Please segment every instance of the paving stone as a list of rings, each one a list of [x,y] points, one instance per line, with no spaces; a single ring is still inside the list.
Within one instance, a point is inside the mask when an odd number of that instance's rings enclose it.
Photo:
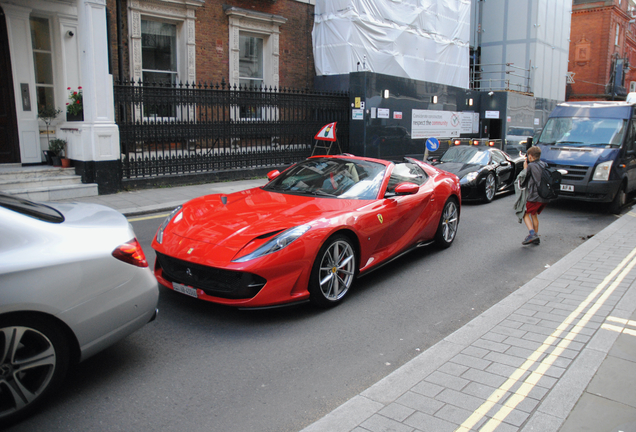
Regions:
[[[494,387],[499,388],[506,380],[506,378],[495,374],[482,371],[477,369],[471,368],[462,375],[462,378],[484,384]]]
[[[379,414],[393,420],[400,422],[404,421],[408,416],[412,415],[416,411],[413,409],[397,403],[392,403],[379,411]]]
[[[469,346],[463,350],[462,353],[463,354],[474,357],[478,358],[482,358],[484,357],[492,351],[472,346]]]
[[[486,360],[488,360],[506,365],[516,367],[520,367],[524,363],[526,358],[524,358],[512,355],[500,353],[492,352],[485,357]]]
[[[404,424],[380,415],[375,414],[371,417],[362,423],[361,426],[366,429],[372,432],[411,432],[414,430],[413,427]]]
[[[461,425],[465,421],[472,415],[474,410],[468,410],[458,407],[454,405],[447,404],[438,411],[434,416],[455,424]],[[476,407],[478,408],[481,404]]]
[[[412,392],[408,392],[401,397],[395,402],[402,405],[424,413],[430,414],[434,414],[438,410],[445,404],[432,398],[419,394]]]
[[[477,358],[463,354],[460,354],[451,359],[451,362],[459,364],[464,366],[477,368],[482,370],[489,366],[491,363],[490,361],[481,359],[482,358]]]
[[[499,343],[503,342],[508,336],[504,334],[500,334],[492,332],[487,332],[489,333],[485,333],[482,337],[482,339]]]
[[[515,313],[527,316],[532,316],[536,314],[538,312],[529,308],[521,307],[515,311]]]
[[[480,339],[471,344],[474,346],[492,351],[500,352],[504,352],[510,348],[510,345],[498,343],[482,339]]]
[[[468,366],[463,365],[451,362],[447,362],[439,368],[437,370],[444,373],[455,376],[461,376],[468,368]]]
[[[533,341],[528,340],[520,338],[511,337],[507,337],[504,343],[514,346],[523,348],[528,349],[533,351],[537,349],[540,345]]]
[[[499,325],[499,326],[503,326],[513,328],[518,328],[524,323],[520,321],[513,321],[509,319],[505,319],[507,320],[503,320]]]
[[[446,374],[441,372],[436,371],[431,374],[425,378],[425,381],[440,385],[440,386],[445,387],[451,388],[456,390],[460,390],[467,385],[469,381],[465,379]]]
[[[413,392],[429,397],[433,398],[442,391],[446,388],[426,381],[422,381],[411,389]]]
[[[416,412],[404,421],[404,423],[415,428],[419,431],[424,432],[452,432],[456,429],[458,425],[436,417],[420,412]]]
[[[484,400],[470,395],[463,392],[459,392],[455,390],[450,389],[446,389],[436,396],[435,399],[460,408],[473,411],[480,407],[483,404]]]
[[[541,321],[540,320],[540,319],[533,317],[510,315],[509,320],[521,322],[521,323],[536,324]]]

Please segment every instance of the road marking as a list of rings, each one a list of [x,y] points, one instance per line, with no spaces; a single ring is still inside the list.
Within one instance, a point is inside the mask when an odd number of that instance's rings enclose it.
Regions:
[[[608,330],[626,334],[636,336],[636,321],[618,318],[609,316],[611,317],[607,317],[606,321],[615,322],[623,325],[615,325],[606,323],[602,324],[601,328]],[[634,327],[634,329],[626,328],[626,326]]]
[[[150,216],[134,218],[128,218],[129,223],[130,222],[133,222],[147,220],[155,219],[160,218],[164,218],[168,216],[169,216],[170,213],[164,213],[162,214],[161,214]]]
[[[501,409],[481,428],[479,432],[490,432],[495,430],[501,423],[528,395],[554,362],[564,351],[622,281],[636,264],[636,247],[630,253],[588,296],[556,329],[533,354],[529,356],[522,366],[512,373],[506,382],[491,394],[489,398],[463,423],[454,431],[459,432],[468,432],[501,400],[514,384],[518,383],[521,378],[557,340],[561,335],[605,288],[615,277],[614,282],[601,294],[588,311],[561,340],[553,350],[526,379],[516,392],[504,403]]]

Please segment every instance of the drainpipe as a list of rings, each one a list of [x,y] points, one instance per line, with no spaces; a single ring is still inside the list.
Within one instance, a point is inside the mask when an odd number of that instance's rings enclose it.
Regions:
[[[118,56],[118,78],[121,83],[124,79],[123,54],[122,31],[122,19],[121,0],[117,0],[116,3],[117,27],[117,38],[118,44],[117,48]]]

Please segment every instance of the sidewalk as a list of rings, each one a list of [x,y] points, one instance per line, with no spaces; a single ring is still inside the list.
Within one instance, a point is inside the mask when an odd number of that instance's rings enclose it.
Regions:
[[[527,432],[580,431],[636,432],[636,253],[636,213],[631,210],[525,285],[478,317],[307,428],[302,432],[471,431]],[[67,201],[94,202],[115,208],[128,216],[170,210],[189,199],[209,193],[228,193],[265,184],[265,179],[136,191]]]

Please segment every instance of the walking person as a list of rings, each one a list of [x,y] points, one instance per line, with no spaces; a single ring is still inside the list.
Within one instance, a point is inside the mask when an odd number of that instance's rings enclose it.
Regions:
[[[546,206],[548,201],[540,197],[538,192],[538,188],[541,182],[541,178],[542,172],[545,166],[545,162],[540,161],[541,149],[536,146],[531,146],[527,152],[527,159],[524,163],[524,167],[527,172],[525,182],[527,193],[526,211],[523,217],[524,222],[529,231],[528,235],[522,242],[523,245],[533,244],[540,245],[539,230],[539,223],[538,216]]]

